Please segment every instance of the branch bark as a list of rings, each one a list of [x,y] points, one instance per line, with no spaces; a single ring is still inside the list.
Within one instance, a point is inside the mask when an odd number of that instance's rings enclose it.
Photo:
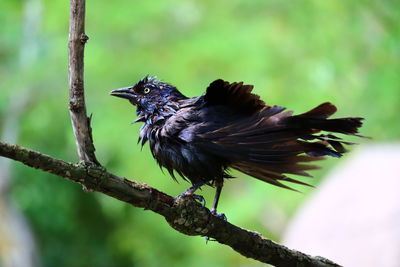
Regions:
[[[191,197],[179,197],[175,198],[145,184],[123,178],[108,172],[104,167],[96,165],[88,165],[83,163],[73,164],[18,146],[0,142],[0,155],[23,163],[28,166],[45,171],[81,184],[89,190],[100,192],[135,206],[155,212],[163,216],[174,229],[184,234],[189,235],[207,236],[214,239],[220,243],[227,245],[244,256],[266,263],[278,266],[340,266],[327,259],[320,257],[313,257],[278,244],[263,237],[259,234],[239,227],[211,214],[209,210],[198,203]]]
[[[84,93],[84,50],[85,44],[89,38],[85,33],[85,0],[71,0],[70,5],[70,16],[69,39],[69,86],[70,90],[69,109],[79,157],[81,161],[99,164],[95,155],[95,149],[92,138],[90,123],[90,118],[87,117]]]

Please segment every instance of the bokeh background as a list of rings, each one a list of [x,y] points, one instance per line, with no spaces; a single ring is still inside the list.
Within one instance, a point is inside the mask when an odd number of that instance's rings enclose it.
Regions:
[[[177,195],[190,186],[183,181],[177,184],[158,168],[146,146],[142,152],[136,142],[140,125],[129,123],[135,119],[134,110],[126,101],[110,97],[108,93],[111,89],[131,85],[146,74],[154,75],[177,86],[187,96],[201,95],[209,83],[217,78],[254,84],[255,90],[267,103],[287,106],[300,114],[325,101],[331,101],[339,107],[338,116],[361,116],[367,118],[361,133],[373,137],[373,141],[350,139],[364,146],[371,142],[388,142],[400,139],[400,3],[391,0],[317,1],[238,0],[176,1],[115,0],[111,1],[87,1],[86,32],[89,37],[85,57],[85,81],[88,112],[93,114],[92,129],[98,158],[109,171],[149,184],[171,195]],[[243,257],[226,247],[215,242],[205,243],[204,238],[185,236],[171,229],[162,217],[151,212],[138,209],[97,193],[84,193],[80,185],[1,159],[0,220],[0,256],[4,260],[14,257],[14,261],[22,261],[23,253],[15,252],[15,248],[29,252],[33,259],[27,259],[25,264],[38,266],[262,266],[257,262]],[[77,159],[67,106],[67,46],[69,15],[69,0],[8,0],[0,2],[0,126],[1,138],[75,163]],[[279,241],[298,207],[314,192],[310,188],[298,188],[304,193],[295,193],[267,185],[234,172],[238,178],[227,182],[223,192],[220,208],[232,223]],[[308,182],[318,185],[330,169],[340,161],[347,161],[347,156],[339,160],[329,159],[322,163],[323,169],[313,172],[316,178]],[[213,189],[205,188],[201,193],[212,203]]]

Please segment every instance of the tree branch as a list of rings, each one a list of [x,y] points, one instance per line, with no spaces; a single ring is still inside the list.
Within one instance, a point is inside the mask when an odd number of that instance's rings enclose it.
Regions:
[[[93,143],[90,124],[90,118],[87,117],[86,112],[86,108],[84,94],[84,47],[89,37],[84,33],[85,25],[85,0],[71,0],[70,9],[69,48],[69,86],[70,90],[69,109],[79,157],[83,161],[99,164],[94,153],[95,149]]]
[[[266,263],[278,266],[340,266],[324,258],[320,257],[313,257],[278,244],[263,237],[259,234],[239,227],[211,214],[209,210],[198,203],[191,197],[182,197],[174,198],[160,191],[145,184],[123,178],[108,172],[101,166],[83,163],[73,164],[18,146],[0,142],[0,156],[6,157],[21,162],[25,165],[45,171],[81,184],[90,190],[100,192],[135,206],[153,211],[163,216],[170,225],[176,230],[187,235],[207,236],[214,239],[220,243],[227,245],[244,256]]]

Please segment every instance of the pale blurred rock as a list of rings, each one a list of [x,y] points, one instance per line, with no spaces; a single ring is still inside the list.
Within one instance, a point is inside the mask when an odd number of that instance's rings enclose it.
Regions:
[[[0,196],[0,266],[5,267],[31,267],[40,266],[37,257],[36,245],[29,227],[21,213],[12,205]]]
[[[289,247],[314,255],[324,256],[345,266],[364,267],[396,267],[400,266],[400,144],[386,144],[384,145],[370,145],[353,152],[348,159],[339,165],[318,187],[313,195],[298,212],[289,225],[283,239],[283,243]]]

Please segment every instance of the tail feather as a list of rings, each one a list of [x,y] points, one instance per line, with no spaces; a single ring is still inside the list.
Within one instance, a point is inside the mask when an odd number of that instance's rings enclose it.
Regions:
[[[232,165],[232,167],[242,172],[260,180],[280,187],[295,191],[299,191],[280,182],[280,181],[284,181],[312,187],[313,186],[309,184],[298,180],[293,179],[279,173],[267,170],[265,168],[253,166],[246,163],[241,162],[237,162]]]
[[[324,102],[326,103],[323,103],[311,110],[302,114],[295,116],[298,117],[302,117],[318,119],[326,119],[335,113],[337,110],[336,106],[328,102]]]
[[[315,108],[305,113],[299,115],[293,116],[287,118],[287,123],[295,127],[303,128],[307,128],[326,131],[331,132],[335,132],[345,134],[354,135],[358,133],[358,128],[362,127],[362,122],[363,118],[356,117],[352,117],[332,119],[328,119],[331,115],[335,113],[337,109],[333,104],[327,102],[322,104]]]
[[[362,125],[363,118],[354,117],[334,119],[329,119],[337,110],[335,106],[330,103],[324,103],[303,114],[293,116],[290,111],[283,112],[284,108],[276,106],[272,107],[267,107],[256,114],[245,119],[210,132],[202,132],[198,140],[203,149],[220,157],[228,160],[231,167],[258,179],[285,188],[292,189],[280,182],[284,181],[304,185],[308,184],[286,176],[285,174],[291,174],[312,177],[306,171],[318,168],[315,164],[310,166],[309,162],[320,160],[325,156],[341,157],[346,151],[344,145],[351,145],[355,143],[345,141],[331,133],[359,136],[358,130]]]

